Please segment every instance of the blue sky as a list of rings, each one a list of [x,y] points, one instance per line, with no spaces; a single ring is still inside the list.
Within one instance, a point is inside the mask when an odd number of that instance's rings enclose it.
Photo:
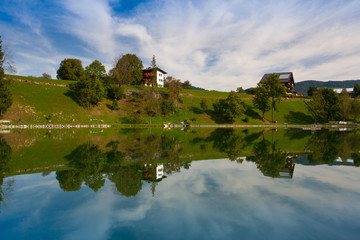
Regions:
[[[280,0],[256,0],[252,1],[228,0],[189,1],[185,0],[149,0],[145,1],[117,0],[52,0],[0,0],[0,34],[4,42],[9,44],[19,75],[27,75],[39,76],[45,72],[51,74],[55,79],[60,62],[65,58],[78,58],[82,60],[84,67],[97,58],[106,66],[108,72],[111,68],[115,58],[127,53],[133,53],[142,59],[145,67],[149,65],[151,58],[155,55],[159,66],[171,75],[184,81],[188,80],[195,86],[218,90],[234,90],[240,86],[245,88],[254,87],[264,73],[280,71],[292,71],[296,81],[310,80],[339,80],[360,79],[360,1]]]

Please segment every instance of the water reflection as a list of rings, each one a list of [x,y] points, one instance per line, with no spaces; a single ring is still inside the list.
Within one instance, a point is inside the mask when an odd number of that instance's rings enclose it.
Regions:
[[[0,137],[0,212],[2,207],[6,207],[7,201],[9,200],[9,196],[12,190],[12,186],[13,186],[15,182],[15,180],[11,179],[7,179],[4,183],[4,177],[5,179],[4,173],[8,172],[9,170],[9,166],[8,166],[11,159],[11,155],[12,151],[11,147],[7,144],[6,140],[1,136]]]
[[[324,239],[358,239],[360,208],[348,203],[356,202],[360,196],[358,185],[360,169],[353,166],[359,166],[359,132],[310,132],[289,130],[253,129],[191,129],[187,132],[154,130],[129,130],[114,133],[104,132],[100,134],[78,132],[52,131],[51,136],[36,131],[4,136],[0,141],[1,204],[8,203],[8,209],[1,207],[0,222],[0,239],[132,239],[164,239],[170,237],[177,239],[191,238],[198,239],[208,237],[216,239],[254,239],[305,239],[309,238]],[[325,147],[328,140],[332,140],[331,147]]]
[[[185,169],[190,169],[192,160],[207,159],[226,156],[231,160],[241,164],[246,158],[246,162],[253,162],[263,175],[272,178],[293,178],[295,171],[295,164],[311,165],[326,164],[339,164],[339,158],[343,165],[353,165],[358,167],[360,163],[360,135],[358,131],[348,132],[322,131],[314,132],[293,130],[257,129],[231,129],[221,128],[212,130],[192,130],[185,133],[181,132],[144,131],[143,129],[123,129],[114,137],[109,138],[101,137],[94,138],[86,137],[84,143],[75,147],[63,157],[66,164],[52,164],[63,168],[56,170],[56,178],[61,189],[66,192],[79,190],[85,185],[97,193],[104,185],[107,178],[114,184],[114,191],[124,196],[129,197],[135,196],[142,190],[144,182],[150,183],[150,192],[155,196],[157,185],[167,176]],[[0,177],[1,203],[5,199],[13,184],[10,180],[4,184],[4,176],[21,173],[23,169],[29,172],[29,168],[16,169],[9,168],[12,152],[10,145],[1,136],[0,147]],[[16,150],[13,166],[24,164],[27,161],[20,161],[17,152],[24,151],[20,154],[22,159],[27,160],[25,149],[29,152],[32,146],[20,147],[14,146]],[[54,131],[42,140],[48,143],[57,140],[65,143],[66,136],[63,132],[60,138]],[[43,173],[43,176],[47,176],[49,171]],[[76,142],[76,136],[71,136]],[[46,165],[43,169],[49,169]],[[42,169],[39,167],[31,169]]]
[[[280,177],[287,177],[292,178],[295,166],[293,160],[292,156],[288,156],[285,152],[276,147],[277,142],[271,142],[267,140],[263,139],[259,142],[254,144],[253,151],[254,155],[246,158],[249,161],[255,162],[259,170],[266,176],[273,177],[273,178]]]

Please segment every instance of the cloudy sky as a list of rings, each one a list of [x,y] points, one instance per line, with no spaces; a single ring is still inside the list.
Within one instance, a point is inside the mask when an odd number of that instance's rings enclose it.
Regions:
[[[146,0],[142,1],[124,0],[0,0],[0,34],[4,42],[9,43],[16,66],[19,75],[27,75],[39,76],[45,72],[51,74],[54,79],[60,63],[64,58],[80,58],[85,66],[97,59],[103,63],[109,72],[115,58],[127,53],[133,53],[142,59],[145,67],[149,66],[152,56],[156,56],[157,64],[171,75],[184,81],[188,80],[194,85],[208,89],[223,90],[234,90],[240,86],[245,88],[254,87],[264,73],[282,71],[293,71],[296,82],[306,80],[341,80],[360,79],[360,1],[354,0],[242,0]]]

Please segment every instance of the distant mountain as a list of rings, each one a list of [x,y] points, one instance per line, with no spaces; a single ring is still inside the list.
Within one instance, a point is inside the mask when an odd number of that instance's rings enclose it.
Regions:
[[[325,88],[323,87],[330,88],[353,88],[355,84],[360,84],[360,80],[355,80],[335,81],[329,81],[325,82],[313,80],[308,80],[300,82],[295,82],[295,91],[299,93],[304,93],[302,94],[307,95],[308,88],[311,86],[314,86],[320,88]]]

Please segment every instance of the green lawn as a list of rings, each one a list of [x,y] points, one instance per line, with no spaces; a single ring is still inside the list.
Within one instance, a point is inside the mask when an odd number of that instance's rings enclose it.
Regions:
[[[66,85],[75,84],[76,82],[77,81],[63,80],[51,79],[47,79],[35,77],[27,77],[15,75],[6,75],[6,77],[11,78],[25,80],[34,82],[47,83],[58,84],[62,84]]]
[[[12,81],[13,103],[12,107],[6,112],[3,118],[16,122],[31,124],[48,123],[50,118],[52,123],[91,124],[99,124],[101,119],[104,123],[113,124],[127,124],[130,122],[123,120],[128,118],[130,112],[134,112],[136,107],[131,103],[125,99],[119,102],[120,110],[114,111],[109,108],[111,104],[110,100],[105,100],[89,111],[80,106],[74,101],[74,97],[68,87],[55,86],[26,82]],[[171,122],[177,124],[185,120],[193,124],[226,124],[217,117],[213,110],[213,105],[218,99],[227,97],[228,93],[224,92],[220,92],[199,90],[183,90],[180,96],[182,100],[182,104],[174,115],[166,116],[155,116],[152,120],[152,124],[161,124],[165,122]],[[291,98],[282,102],[278,106],[278,111],[274,115],[278,124],[288,123],[289,124],[313,124],[313,119],[306,109],[303,99]],[[271,122],[271,110],[265,114],[265,121],[262,121],[260,112],[253,107],[252,102],[252,95],[240,94],[245,110],[244,114],[235,121],[234,124],[262,124]],[[203,98],[208,102],[208,108],[205,112],[200,108],[200,103]],[[149,118],[142,112],[141,119],[141,124],[148,124]],[[139,86],[122,86],[126,90],[138,90]],[[166,92],[167,88],[157,88],[154,90]],[[60,80],[46,80],[39,78],[33,78],[33,79],[56,82]],[[93,122],[89,119],[98,119],[98,122]]]

